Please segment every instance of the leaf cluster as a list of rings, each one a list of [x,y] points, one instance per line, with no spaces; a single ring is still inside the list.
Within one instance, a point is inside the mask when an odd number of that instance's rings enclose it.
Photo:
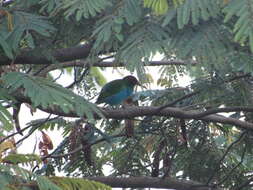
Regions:
[[[12,72],[3,76],[2,79],[4,83],[4,87],[8,89],[10,94],[16,91],[21,88],[25,89],[24,90],[24,95],[30,98],[33,106],[35,107],[40,106],[44,109],[49,108],[59,107],[63,112],[68,113],[74,110],[78,113],[79,116],[86,114],[89,119],[93,119],[93,116],[89,110],[91,109],[101,115],[97,108],[83,98],[75,94],[71,90],[66,89],[61,86],[46,79],[39,77],[34,77],[17,72]]]
[[[59,177],[50,177],[50,178],[33,174],[23,169],[21,169],[17,167],[0,165],[0,172],[1,170],[0,178],[1,184],[0,182],[0,187],[3,189],[14,190],[18,189],[23,190],[30,190],[35,188],[36,186],[38,189],[45,190],[59,190],[64,189],[73,190],[79,188],[77,189],[85,190],[90,189],[94,190],[99,189],[109,190],[112,189],[108,186],[98,182],[82,179],[69,178]],[[15,175],[10,175],[10,173],[12,173]]]

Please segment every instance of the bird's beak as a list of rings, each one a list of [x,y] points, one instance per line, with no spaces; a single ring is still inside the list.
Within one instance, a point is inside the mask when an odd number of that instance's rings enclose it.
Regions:
[[[148,89],[146,87],[138,82],[137,85],[145,89]]]

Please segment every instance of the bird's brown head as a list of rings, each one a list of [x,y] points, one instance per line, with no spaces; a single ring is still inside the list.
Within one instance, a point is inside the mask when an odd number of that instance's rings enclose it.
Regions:
[[[138,85],[141,86],[141,85],[137,79],[133,76],[130,75],[125,77],[124,76],[123,80],[128,82],[130,84],[134,86],[134,85]]]

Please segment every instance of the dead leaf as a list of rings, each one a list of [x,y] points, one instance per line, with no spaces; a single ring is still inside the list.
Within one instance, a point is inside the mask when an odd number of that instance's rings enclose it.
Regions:
[[[53,148],[53,144],[51,139],[45,132],[41,131],[42,133],[42,138],[44,145],[46,145],[49,150],[52,150]]]
[[[7,150],[10,149],[15,149],[15,145],[14,145],[12,140],[6,140],[8,141],[4,141],[4,142],[0,144],[0,162],[2,162],[2,153]]]

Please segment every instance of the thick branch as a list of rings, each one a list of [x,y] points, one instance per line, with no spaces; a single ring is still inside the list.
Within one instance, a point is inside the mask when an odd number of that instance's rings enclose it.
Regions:
[[[187,62],[179,60],[173,60],[171,61],[151,61],[147,64],[144,65],[149,66],[154,66],[171,65],[178,65],[176,66],[183,65],[195,65],[198,63],[196,62]],[[74,66],[79,67],[83,67],[87,65],[90,65],[90,63],[83,61],[73,61],[69,62],[66,62],[62,63],[59,65],[51,65],[48,69],[47,67],[47,72],[50,71],[61,68],[73,67]],[[95,63],[94,63],[91,65],[98,67],[124,67],[126,63],[115,63],[112,61],[103,61]]]
[[[99,177],[86,177],[82,179],[84,179],[93,180],[98,182],[103,183],[114,188],[159,188],[166,189],[187,190],[219,190],[219,188],[203,185],[199,183],[193,181],[187,180],[181,180],[169,178],[163,178],[165,179],[160,178],[148,177],[101,177],[97,176]],[[22,186],[28,186],[34,190],[38,190],[39,189],[37,184],[35,183],[31,183],[29,184],[22,184]]]
[[[99,177],[87,177],[86,179],[97,181],[108,185],[114,188],[161,188],[166,189],[187,190],[214,190],[214,188],[208,187],[192,181],[182,180],[178,180],[170,178],[166,178],[164,179],[160,178],[146,177]]]
[[[249,130],[253,130],[253,123],[232,118],[223,116],[222,115],[214,114],[206,115],[207,112],[202,112],[193,110],[189,111],[184,110],[179,108],[169,107],[161,110],[159,106],[142,106],[138,107],[133,105],[132,107],[116,109],[101,108],[102,112],[106,118],[119,119],[131,119],[135,117],[150,116],[156,116],[173,117],[183,119],[193,119],[205,121],[218,123],[227,124]],[[65,113],[60,109],[54,105],[54,108],[49,108],[45,109],[41,107],[38,108],[46,112],[61,116],[70,117],[79,117],[75,111],[68,112],[70,113]],[[239,111],[248,111],[253,112],[253,108],[247,107],[234,107],[230,108],[218,108],[214,110],[210,113],[218,113],[226,111],[230,112]],[[16,99],[20,101],[20,102],[31,103],[30,99],[19,94],[18,97],[16,93]],[[95,118],[99,119],[98,115],[94,114]]]
[[[87,58],[90,52],[91,48],[91,44],[86,44],[81,46],[66,48],[58,49],[52,52],[52,55],[57,61],[63,63],[59,65],[52,65],[49,70],[53,70],[59,68],[61,68],[77,66],[83,67],[84,65],[91,64],[86,62],[80,61],[76,62],[74,60]],[[43,56],[44,57],[36,56],[32,55],[31,51],[24,51],[22,54],[18,55],[14,61],[14,62],[5,57],[0,57],[0,65],[21,64],[47,65],[52,64],[52,61]],[[194,65],[198,63],[194,62],[186,62],[178,60],[173,60],[171,61],[152,61],[147,64],[147,66],[172,65]],[[94,66],[101,67],[120,67],[126,65],[123,63],[115,63],[110,61],[106,62],[107,61],[103,61],[101,62],[95,63]]]
[[[57,61],[62,62],[72,61],[73,60],[85,58],[89,55],[91,49],[91,45],[90,44],[86,44],[80,46],[67,48],[59,49],[52,52],[52,55]],[[31,55],[31,53],[30,51],[26,51],[24,52],[18,56],[16,58],[13,63],[12,62],[12,61],[6,58],[2,57],[0,57],[0,65],[4,65],[15,64],[28,64],[45,65],[52,64],[52,61],[43,56],[44,57],[38,57]]]
[[[232,118],[227,117],[220,115],[214,114],[201,117],[202,112],[196,111],[185,111],[179,108],[169,107],[159,112],[156,111],[160,108],[158,107],[146,107],[142,106],[144,107],[132,107],[125,109],[111,110],[107,109],[103,111],[105,117],[110,118],[118,119],[127,118],[131,118],[141,116],[151,116],[153,115],[158,116],[173,117],[183,119],[193,119],[206,121],[211,122],[215,122],[232,125],[251,130],[253,130],[253,123],[251,123]],[[229,110],[232,111],[232,109]]]

